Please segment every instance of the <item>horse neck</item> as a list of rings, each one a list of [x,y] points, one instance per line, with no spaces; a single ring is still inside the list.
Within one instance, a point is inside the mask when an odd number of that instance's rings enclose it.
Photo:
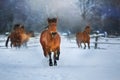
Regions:
[[[48,28],[47,29],[50,32],[51,28],[54,28],[52,30],[56,31],[57,32],[57,29],[56,28],[57,26],[55,26],[53,27],[53,26],[48,25]],[[55,29],[54,29],[55,28]]]
[[[85,30],[84,32],[87,34],[89,34],[89,32]]]
[[[48,29],[47,33],[48,37],[47,35],[48,38],[47,39],[51,41],[53,41],[54,38]]]

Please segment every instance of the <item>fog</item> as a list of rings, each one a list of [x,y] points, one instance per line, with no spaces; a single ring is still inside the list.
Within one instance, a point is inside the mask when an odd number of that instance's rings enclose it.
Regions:
[[[116,34],[114,33],[120,34],[119,29],[120,31],[120,14],[119,16],[120,10],[120,1],[118,0],[105,0],[107,1],[101,0],[18,0],[1,0],[0,3],[0,9],[1,7],[0,14],[0,33],[8,31],[9,32],[11,31],[13,26],[18,23],[25,25],[26,29],[29,30],[37,32],[41,32],[48,24],[47,22],[47,18],[59,17],[58,18],[58,31],[62,32],[66,32],[70,31],[71,33],[75,33],[79,31],[83,31],[84,27],[88,25],[92,26],[91,27],[92,32],[93,31],[97,30],[106,31],[110,34]]]
[[[30,1],[27,0],[27,4],[29,5],[31,9],[31,13],[35,13],[39,15],[39,20],[37,21],[41,21],[42,20],[48,22],[45,20],[49,17],[50,18],[54,17],[58,17],[58,25],[59,27],[57,28],[62,29],[66,27],[70,27],[69,28],[77,26],[77,27],[80,26],[81,14],[80,10],[78,6],[79,5],[75,5],[80,2],[77,0],[44,0],[46,1],[41,0],[37,0],[33,1],[34,0],[28,0]],[[41,15],[43,16],[40,16]]]

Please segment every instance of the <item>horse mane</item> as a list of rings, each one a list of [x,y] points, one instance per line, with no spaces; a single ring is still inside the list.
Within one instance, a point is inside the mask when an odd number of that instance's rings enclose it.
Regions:
[[[50,18],[52,19],[48,18],[48,23],[54,23],[52,22],[56,23],[57,22],[57,18]]]
[[[85,29],[91,28],[90,27],[90,26],[86,26]]]
[[[13,28],[13,30],[15,30],[19,28],[20,26],[20,24],[15,24]]]
[[[86,26],[84,32],[88,32],[86,33],[90,34],[90,26]]]
[[[13,32],[25,32],[25,30],[24,25],[19,24],[15,24],[13,28]]]

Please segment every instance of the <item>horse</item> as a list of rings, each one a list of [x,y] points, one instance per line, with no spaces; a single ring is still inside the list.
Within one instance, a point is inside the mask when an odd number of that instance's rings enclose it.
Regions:
[[[7,38],[6,43],[6,47],[8,47],[8,43],[10,38],[11,44],[10,45],[12,49],[12,46],[16,47],[20,47],[20,43],[19,45],[20,41],[20,35],[18,33],[14,32],[12,32]]]
[[[89,50],[90,48],[90,35],[89,37],[90,31],[90,26],[86,26],[84,31],[82,32],[78,32],[76,35],[76,40],[78,47],[79,47],[83,48],[82,47],[81,43],[84,43],[84,49],[86,49],[86,42],[88,45]]]
[[[23,44],[24,39],[21,38],[23,38],[22,34],[23,35],[26,33],[23,25],[19,24],[18,24],[14,25],[14,26],[13,30],[7,38],[6,43],[5,44],[7,48],[8,46],[9,38],[11,42],[10,46],[11,44],[11,48],[13,44],[14,47],[20,47],[21,45],[22,42]]]
[[[57,61],[55,60],[59,60],[60,52],[60,48],[61,38],[58,32],[57,31],[57,20],[58,22],[57,18],[49,18],[47,19],[48,23],[47,29],[43,30],[40,36],[40,42],[42,46],[43,52],[45,57],[49,57],[49,66],[53,66],[53,64],[51,56],[52,52],[54,54],[53,57],[54,62],[54,66],[57,66]]]
[[[19,34],[25,30],[23,30],[24,28],[25,27],[20,24],[15,24],[13,30],[7,38],[5,45],[7,48],[8,46],[9,38],[11,42],[10,46],[11,44],[11,48],[13,44],[14,47],[19,47],[21,45],[17,44],[20,42],[20,35]]]

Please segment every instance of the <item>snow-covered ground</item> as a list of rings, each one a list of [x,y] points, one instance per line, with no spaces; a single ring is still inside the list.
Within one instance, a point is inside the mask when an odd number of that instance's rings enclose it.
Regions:
[[[8,48],[4,47],[6,38],[5,36],[0,36],[0,80],[120,80],[120,44],[98,44],[98,49],[94,49],[94,43],[93,45],[94,39],[91,39],[91,49],[82,49],[78,48],[75,42],[75,40],[71,40],[71,41],[62,36],[61,47],[61,52],[60,59],[58,62],[58,66],[54,66],[52,67],[48,66],[48,59],[44,58],[43,53],[41,46],[39,42],[39,37],[31,38],[29,42],[28,41],[28,46],[27,48],[23,47],[19,49],[13,48]],[[99,42],[112,43],[120,43],[120,38],[100,38]]]

